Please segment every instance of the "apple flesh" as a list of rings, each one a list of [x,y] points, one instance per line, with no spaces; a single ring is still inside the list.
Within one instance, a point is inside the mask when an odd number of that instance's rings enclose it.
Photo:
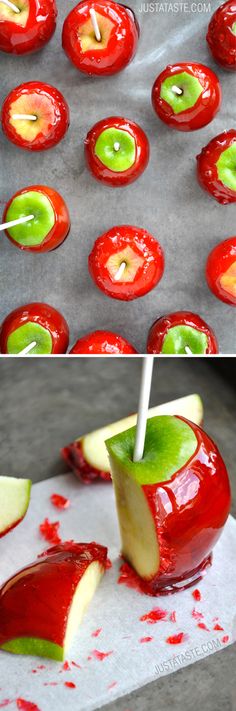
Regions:
[[[85,483],[90,483],[95,479],[99,478],[105,480],[110,480],[110,466],[105,441],[109,438],[135,425],[137,420],[137,414],[132,415],[81,437],[62,449],[62,455],[66,462],[78,477]],[[203,405],[200,397],[196,394],[192,394],[185,397],[159,405],[150,409],[148,414],[149,418],[158,415],[168,414],[171,415],[181,415],[199,425],[203,422]]]
[[[0,537],[2,537],[8,533],[12,529],[19,524],[26,514],[29,505],[31,486],[31,481],[27,479],[22,479],[13,477],[1,476],[0,479],[0,500],[1,504],[0,513]]]
[[[143,460],[133,463],[133,456],[136,428],[132,428],[116,435],[106,441],[110,462],[115,492],[122,546],[122,555],[133,568],[143,582],[142,587],[147,594],[154,595],[164,591],[171,592],[194,583],[201,575],[201,571],[211,561],[211,551],[218,539],[228,515],[230,507],[230,490],[227,472],[223,461],[217,448],[211,439],[196,425],[184,418],[172,416],[159,416],[148,419]]]
[[[33,563],[17,573],[3,585],[0,591],[0,648],[16,654],[28,654],[47,657],[57,660],[64,660],[68,654],[73,638],[106,568],[107,548],[95,543],[81,543],[67,542],[49,549]]]

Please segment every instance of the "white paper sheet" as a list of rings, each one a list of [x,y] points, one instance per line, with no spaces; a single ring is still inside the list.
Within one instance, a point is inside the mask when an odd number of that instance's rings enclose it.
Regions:
[[[69,474],[44,481],[33,486],[30,508],[25,519],[16,529],[0,540],[0,583],[4,581],[19,568],[34,560],[48,545],[40,536],[38,526],[46,516],[52,521],[61,520],[60,534],[63,540],[74,539],[80,541],[94,540],[108,546],[113,566],[107,572],[76,635],[68,661],[71,669],[65,671],[61,663],[38,658],[11,655],[0,651],[0,708],[4,698],[12,701],[10,708],[16,708],[16,699],[20,697],[36,704],[41,711],[63,711],[68,703],[70,710],[91,711],[161,676],[169,673],[222,649],[236,640],[236,521],[230,516],[223,534],[214,551],[213,564],[198,587],[203,599],[199,602],[195,601],[192,594],[194,588],[173,595],[156,598],[148,597],[117,583],[119,566],[119,535],[115,512],[112,484],[80,485],[73,475]],[[168,619],[152,624],[139,618],[155,607],[160,607],[168,612]],[[63,512],[52,506],[50,499],[51,493],[63,494],[71,499],[71,507]],[[172,646],[165,641],[168,637],[183,631],[188,637],[184,643]],[[95,658],[94,649],[104,653],[113,652],[102,660]],[[205,616],[197,620],[192,616],[193,607]],[[198,621],[205,623],[209,631],[197,627]],[[74,683],[76,688],[64,686],[67,681]],[[175,610],[176,622],[171,621],[170,615]],[[222,631],[213,629],[216,623],[223,627]],[[151,641],[139,642],[142,638],[152,637]],[[81,668],[72,665],[71,660],[77,663]],[[97,637],[92,634],[101,628]]]

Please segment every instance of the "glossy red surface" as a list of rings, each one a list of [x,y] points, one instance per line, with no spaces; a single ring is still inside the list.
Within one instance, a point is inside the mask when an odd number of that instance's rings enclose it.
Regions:
[[[121,336],[112,332],[101,330],[97,330],[77,340],[70,352],[72,354],[109,354],[113,355],[120,354],[135,354],[137,352],[129,342]]]
[[[100,181],[112,187],[121,187],[135,181],[143,172],[147,166],[149,159],[149,144],[147,136],[139,125],[134,122],[122,117],[113,116],[101,120],[94,125],[88,133],[84,143],[85,155],[88,167],[95,178]],[[135,162],[130,168],[122,172],[117,172],[113,171],[104,165],[95,153],[95,148],[98,138],[102,132],[109,128],[114,128],[126,131],[132,136],[135,142],[136,150]]]
[[[200,185],[221,204],[226,204],[236,202],[236,191],[232,190],[221,182],[219,178],[216,164],[222,152],[231,146],[236,140],[236,129],[231,129],[216,136],[205,146],[197,157],[197,175]]]
[[[52,340],[52,354],[66,353],[69,342],[69,331],[67,323],[62,315],[58,311],[48,304],[37,302],[27,304],[14,310],[6,317],[1,326],[0,333],[0,353],[8,353],[7,348],[7,342],[10,334],[17,328],[29,321],[38,323],[50,332]]]
[[[52,86],[43,82],[37,81],[32,81],[20,85],[13,89],[4,100],[1,113],[2,123],[2,128],[7,138],[13,143],[19,147],[27,150],[34,151],[46,150],[53,147],[61,141],[68,129],[70,120],[68,104],[59,90]],[[33,140],[24,139],[10,122],[12,105],[17,100],[22,97],[30,97],[32,107],[35,98],[35,112],[37,112],[39,123],[39,132]],[[47,103],[44,108],[43,97],[46,97]],[[45,123],[42,131],[41,123],[42,119]],[[50,117],[48,117],[48,107],[50,104]],[[33,112],[31,107],[30,113]]]
[[[64,510],[69,508],[71,504],[70,499],[59,494],[54,493],[54,494],[51,495],[50,500],[53,506],[55,506],[55,508]]]
[[[178,325],[188,325],[206,334],[208,341],[207,354],[213,354],[218,353],[218,346],[216,338],[212,330],[200,316],[191,312],[184,311],[180,311],[158,318],[153,324],[148,335],[147,348],[147,352],[156,354],[161,353],[164,339],[169,329]]]
[[[188,131],[197,130],[210,123],[213,119],[220,107],[221,101],[221,89],[219,80],[215,73],[208,67],[204,65],[196,63],[179,63],[174,65],[168,65],[155,80],[152,91],[152,103],[155,111],[161,120],[171,127],[181,131]],[[165,100],[161,98],[161,85],[166,78],[182,72],[186,72],[198,79],[204,90],[196,102],[193,107],[179,113],[175,113],[170,105]]]
[[[208,285],[211,290],[217,298],[226,303],[231,305],[236,306],[236,237],[230,237],[217,245],[208,256],[206,264],[206,277]],[[229,284],[230,292],[225,288],[221,280],[232,266],[234,265],[234,275],[232,278],[233,283]]]
[[[231,0],[221,5],[214,13],[210,21],[206,38],[213,57],[220,65],[229,70],[234,71],[236,70],[236,34],[232,31],[232,27],[236,21],[236,5],[234,0]]]
[[[111,477],[109,472],[104,472],[93,467],[86,461],[83,452],[83,442],[80,440],[71,443],[60,451],[63,458],[79,479],[85,484],[89,484],[98,479],[109,481],[111,481]]]
[[[92,2],[85,0],[72,9],[64,22],[62,36],[62,46],[71,62],[82,72],[92,75],[110,75],[121,71],[131,61],[135,54],[139,36],[139,27],[135,15],[131,9],[110,0],[96,0]],[[101,43],[94,38],[93,46],[88,49],[82,48],[80,33],[84,31],[83,27],[90,19],[89,11],[91,7],[100,15],[99,20],[99,26],[102,37]],[[113,25],[111,31],[107,33],[107,18]],[[101,17],[104,17],[104,26]],[[91,29],[88,37],[91,36]]]
[[[60,194],[50,187],[39,185],[32,185],[34,186],[29,186],[20,190],[11,197],[5,208],[2,221],[6,223],[6,218],[7,212],[13,200],[16,196],[21,195],[30,191],[37,191],[44,194],[49,199],[54,211],[54,216],[55,222],[53,228],[48,233],[41,244],[29,247],[20,244],[13,239],[6,229],[5,232],[10,241],[17,247],[23,251],[38,252],[40,253],[54,250],[62,244],[68,235],[70,230],[70,218],[67,206]]]
[[[29,9],[29,14],[25,26],[20,25],[12,20],[0,19],[0,50],[9,53],[21,55],[39,50],[49,41],[53,34],[56,27],[57,9],[55,0],[27,0]],[[18,6],[17,0],[14,2]]]
[[[156,525],[156,531],[160,554],[160,567],[157,575],[151,581],[146,581],[153,593],[160,588],[172,586],[179,582],[188,582],[207,560],[221,533],[228,516],[231,502],[229,481],[226,468],[218,449],[214,443],[202,429],[184,418],[178,418],[188,423],[194,432],[197,439],[197,448],[194,454],[187,464],[174,475],[170,481],[142,487]]]
[[[149,233],[145,230],[140,228],[128,225],[124,225],[114,227],[99,237],[95,242],[88,259],[89,272],[97,287],[101,289],[105,294],[113,298],[128,301],[132,300],[145,294],[155,287],[162,277],[164,269],[164,256],[163,251],[158,241]],[[107,263],[109,258],[127,248],[128,246],[136,256],[142,260],[137,269],[132,281],[127,281],[125,276],[118,281],[111,275]],[[126,261],[132,265],[132,255]]]
[[[40,638],[59,645],[63,645],[70,606],[77,586],[89,565],[96,560],[105,569],[107,553],[107,548],[95,543],[75,543],[71,542],[52,547],[33,563],[15,574],[0,589],[0,645],[16,637],[33,637]]]

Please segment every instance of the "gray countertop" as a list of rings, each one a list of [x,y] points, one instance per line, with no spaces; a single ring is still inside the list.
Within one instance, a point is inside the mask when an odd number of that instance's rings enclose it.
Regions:
[[[59,309],[68,320],[72,343],[80,336],[97,328],[110,329],[126,337],[141,352],[145,352],[147,333],[152,323],[158,316],[181,309],[196,311],[214,328],[222,353],[236,353],[235,310],[215,298],[208,289],[204,277],[204,267],[207,255],[216,243],[235,233],[236,205],[221,206],[200,189],[195,176],[195,156],[212,137],[235,123],[234,97],[236,77],[217,68],[209,55],[205,41],[205,34],[211,11],[221,3],[198,3],[198,12],[191,11],[191,2],[168,4],[179,8],[179,12],[161,10],[169,3],[159,3],[159,12],[147,12],[148,4],[137,0],[129,0],[136,13],[142,30],[137,55],[125,72],[103,80],[81,75],[69,62],[61,48],[61,27],[66,14],[75,4],[74,0],[58,0],[59,15],[56,34],[42,52],[31,56],[16,57],[1,54],[0,103],[14,86],[28,80],[42,80],[53,84],[60,89],[69,103],[71,115],[70,129],[63,142],[52,150],[36,154],[24,151],[14,146],[1,134],[1,173],[0,198],[2,205],[20,188],[37,183],[47,184],[60,191],[68,204],[72,222],[71,235],[56,252],[42,255],[20,252],[1,234],[0,282],[1,286],[0,321],[15,307],[33,301],[45,301]],[[165,251],[166,265],[164,277],[156,289],[143,298],[127,303],[108,298],[96,288],[88,274],[87,258],[96,237],[111,227],[122,223],[138,225],[147,229],[159,240]],[[155,78],[168,63],[190,60],[204,62],[217,71],[222,83],[223,93],[222,109],[214,121],[202,130],[186,134],[171,130],[158,119],[152,109],[150,99],[151,88]],[[125,188],[112,189],[96,182],[85,167],[83,153],[83,141],[89,129],[96,121],[110,115],[123,115],[140,123],[150,139],[151,157],[148,168],[138,181]]]
[[[35,482],[66,471],[59,455],[60,448],[85,432],[136,410],[141,359],[117,358],[43,359],[5,359],[0,361],[0,384],[1,400],[0,433],[1,440],[0,459],[1,474],[30,476]],[[235,435],[235,392],[229,381],[224,379],[220,360],[183,359],[158,359],[155,365],[151,401],[152,405],[192,392],[199,392],[203,399],[205,408],[204,427],[217,443],[228,467],[233,493],[232,513],[236,516]],[[184,709],[198,711],[236,711],[235,644],[220,652],[147,686],[105,707],[109,711],[163,711],[172,707],[177,711]],[[228,373],[235,368],[235,359],[228,359]]]

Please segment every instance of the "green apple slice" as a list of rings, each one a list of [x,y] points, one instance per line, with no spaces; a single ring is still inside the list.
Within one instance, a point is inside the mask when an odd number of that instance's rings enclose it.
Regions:
[[[78,439],[81,442],[84,458],[89,465],[94,468],[109,473],[110,467],[108,456],[105,444],[105,440],[135,425],[137,421],[137,413],[101,428]],[[203,419],[203,405],[200,396],[196,394],[190,394],[190,395],[165,403],[149,409],[148,416],[150,418],[154,416],[167,414],[172,415],[180,415],[192,421],[196,424],[200,425]]]
[[[236,142],[224,150],[222,152],[216,164],[218,177],[221,182],[226,186],[232,190],[236,192]]]
[[[206,334],[193,327],[184,325],[179,325],[170,328],[164,338],[161,352],[167,354],[186,354],[185,348],[188,346],[193,354],[205,354],[208,346],[208,339]]]
[[[182,72],[177,74],[173,74],[165,79],[161,85],[160,97],[170,105],[174,113],[178,114],[193,107],[203,91],[203,87],[198,79],[187,72]],[[176,93],[176,87],[179,89],[180,93]]]
[[[134,137],[127,131],[113,127],[110,127],[101,132],[95,144],[95,154],[103,164],[112,171],[117,172],[122,172],[127,170],[134,164],[136,155],[136,147]]]
[[[28,321],[28,322],[20,326],[11,332],[7,340],[7,350],[8,354],[18,354],[34,341],[36,344],[29,353],[34,354],[50,354],[52,351],[52,338],[50,332],[46,328],[35,322]]]
[[[23,246],[36,246],[42,243],[55,224],[55,216],[53,207],[48,197],[39,191],[29,191],[14,197],[6,213],[6,223],[22,217],[34,215],[34,218],[22,224],[9,228],[8,233],[14,241]]]
[[[0,476],[0,537],[4,535],[21,521],[25,515],[29,506],[31,486],[31,481],[27,479],[13,478],[15,477]]]
[[[167,416],[158,416],[147,420],[147,426],[143,459],[138,462],[133,462],[136,427],[132,428],[113,437],[105,442],[108,450],[115,493],[122,545],[122,554],[129,562],[143,579],[151,579],[158,573],[160,562],[160,556],[156,521],[149,506],[144,487],[147,485],[152,486],[168,480],[191,459],[197,448],[197,439],[194,432],[189,424],[175,417]]]

